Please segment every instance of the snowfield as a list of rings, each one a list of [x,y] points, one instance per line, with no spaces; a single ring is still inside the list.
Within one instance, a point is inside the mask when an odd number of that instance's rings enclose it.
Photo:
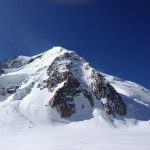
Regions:
[[[68,51],[60,47],[54,47],[53,49],[32,57],[19,56],[15,62],[11,60],[4,64],[9,67],[4,69],[5,73],[0,76],[0,150],[79,150],[77,149],[86,150],[142,150],[150,150],[150,91],[142,86],[130,81],[123,80],[113,76],[101,73],[104,77],[115,89],[122,97],[127,106],[127,112],[126,116],[116,116],[116,119],[111,115],[107,115],[100,103],[100,101],[95,101],[95,107],[91,107],[87,100],[86,101],[82,93],[75,98],[75,104],[78,109],[75,115],[73,115],[69,118],[62,119],[57,111],[49,106],[49,101],[55,93],[64,83],[58,84],[50,93],[47,88],[42,89],[38,88],[38,84],[47,79],[47,68],[53,61],[57,57]],[[79,67],[80,65],[87,66],[88,62],[84,62],[84,64],[77,64],[77,68],[75,68],[75,72],[80,69],[82,71],[75,74],[79,78],[84,75],[81,79],[89,85],[90,81],[89,76],[91,69],[85,72]],[[104,98],[101,100],[103,104],[107,103],[107,99]],[[83,104],[86,109],[80,109]],[[13,93],[10,93],[14,90],[17,90]],[[68,63],[64,59],[64,63]],[[63,67],[59,69],[63,69]]]
[[[0,128],[0,149],[3,150],[71,150],[79,150],[77,149],[86,150],[97,150],[101,149],[106,150],[143,150],[150,150],[150,122],[145,123],[141,123],[133,127],[127,127],[118,129],[105,125],[105,122],[101,123],[104,125],[100,125],[101,119],[100,121],[93,119],[91,120],[71,123],[66,125],[62,124],[53,125],[45,126],[38,126],[30,128],[29,127],[5,128]]]

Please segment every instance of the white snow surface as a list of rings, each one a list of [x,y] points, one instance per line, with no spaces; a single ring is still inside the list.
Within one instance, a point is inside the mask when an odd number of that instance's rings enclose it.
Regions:
[[[101,149],[106,150],[110,149],[113,150],[142,150],[140,149],[149,150],[150,148],[150,91],[142,86],[130,81],[123,80],[116,77],[101,73],[105,78],[116,90],[123,98],[127,106],[127,115],[123,117],[116,116],[116,119],[112,116],[108,116],[102,108],[98,100],[95,108],[91,108],[88,102],[84,100],[82,93],[76,99],[76,104],[79,108],[76,114],[66,119],[62,119],[55,109],[50,108],[48,105],[49,101],[54,94],[56,90],[60,88],[64,83],[59,84],[52,92],[49,92],[47,88],[40,90],[37,85],[48,78],[47,73],[47,69],[56,57],[60,56],[69,51],[61,47],[55,47],[43,53],[32,57],[36,59],[30,63],[25,62],[31,58],[21,56],[20,59],[25,65],[16,68],[4,69],[5,73],[0,76],[0,88],[6,88],[10,86],[19,86],[15,94],[0,95],[0,150],[64,150],[72,150],[76,149],[89,150],[96,150]],[[76,69],[81,71],[80,74],[76,74],[76,76],[82,76],[81,80],[84,80],[87,84],[88,89],[89,82],[92,82],[89,76],[91,69],[90,67],[88,71],[84,67],[89,67],[88,63],[84,61],[83,65],[78,64]],[[84,105],[87,109],[82,110],[80,106]],[[103,99],[101,102],[106,103],[107,99]]]
[[[78,149],[85,150],[97,150],[101,149],[106,150],[134,150],[149,150],[150,146],[150,129],[149,131],[150,122],[142,123],[132,127],[117,129],[112,128],[104,123],[102,127],[101,122],[101,118],[95,118],[87,121],[73,122],[69,124],[58,124],[46,126],[38,126],[30,128],[19,128],[21,127],[13,128],[0,128],[0,144],[1,150],[71,150],[80,150]]]

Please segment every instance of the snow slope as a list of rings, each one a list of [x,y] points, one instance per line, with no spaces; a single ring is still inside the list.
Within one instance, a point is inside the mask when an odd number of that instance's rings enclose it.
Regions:
[[[150,120],[150,90],[149,90],[145,88],[140,85],[130,81],[128,81],[114,77],[110,75],[103,74],[103,75],[108,82],[117,90],[117,92],[121,94],[127,105],[128,111],[127,111],[128,113],[126,117],[132,119],[130,118],[134,118],[136,120],[148,120],[146,121]]]
[[[89,121],[76,122],[65,125],[45,126],[36,127],[32,128],[6,128],[0,129],[0,144],[1,150],[71,150],[80,150],[78,149],[85,150],[97,150],[101,149],[106,150],[133,150],[150,150],[150,132],[149,128],[150,124],[140,124],[133,128],[113,129],[107,127],[99,126],[97,120],[91,120]]]

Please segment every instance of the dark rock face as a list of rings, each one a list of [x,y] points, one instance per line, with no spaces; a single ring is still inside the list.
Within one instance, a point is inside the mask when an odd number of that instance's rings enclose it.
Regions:
[[[75,105],[73,101],[74,97],[78,96],[81,93],[85,96],[90,103],[92,108],[94,106],[94,102],[91,94],[85,89],[81,88],[79,81],[72,76],[71,72],[62,72],[55,71],[55,69],[57,70],[58,69],[54,67],[53,64],[50,66],[49,65],[48,72],[49,78],[47,84],[48,89],[50,90],[54,87],[59,83],[64,82],[62,87],[58,89],[53,97],[50,101],[49,103],[52,108],[55,107],[56,107],[57,111],[60,113],[61,117],[69,117],[76,112],[76,110]]]
[[[102,102],[102,104],[104,108],[108,114],[114,114],[112,115],[119,114],[121,116],[127,115],[126,114],[126,106],[124,102],[121,97],[111,85],[107,82],[105,82],[105,80],[103,76],[98,72],[95,70],[93,70],[92,73],[92,78],[95,78],[96,79],[94,83],[93,84],[93,90],[94,94],[98,100],[101,100],[103,98],[107,98],[107,103],[103,104]]]
[[[0,63],[0,75],[4,73],[4,69],[3,71],[2,67]]]
[[[24,60],[24,58],[22,58],[19,56],[16,57],[8,59],[1,63],[0,64],[2,69],[14,68],[18,68],[26,64],[27,64],[30,59],[30,57],[28,60]]]
[[[14,94],[19,87],[20,86],[12,86],[7,88],[7,93],[12,94]]]
[[[53,97],[50,99],[49,104],[52,108],[56,108],[57,112],[62,116],[60,117],[70,117],[72,114],[76,113],[76,107],[74,98],[82,94],[84,97],[89,103],[91,107],[94,107],[94,101],[97,100],[101,101],[103,107],[107,114],[111,114],[115,117],[116,113],[117,114],[121,116],[126,115],[126,105],[119,94],[116,91],[104,78],[99,72],[94,69],[88,64],[80,57],[73,52],[68,53],[68,51],[61,56],[57,57],[47,69],[48,79],[43,81],[42,83],[37,86],[42,90],[44,88],[48,88],[51,93],[54,89],[57,89]],[[91,74],[88,76],[89,80],[89,84],[88,81],[85,81],[86,78],[83,79],[82,76],[86,76],[85,72],[83,71],[87,71],[89,70],[88,74]],[[104,103],[102,102],[102,98],[105,98],[107,101]],[[84,106],[81,107],[84,108]]]
[[[5,94],[6,96],[6,90],[4,88],[0,88],[0,95],[4,96]]]
[[[0,62],[0,70],[3,69],[14,68],[18,68],[23,66],[27,64],[29,64],[36,60],[36,59],[40,59],[41,58],[43,54],[41,54],[37,56],[32,58],[33,57],[29,58],[31,57],[21,56],[17,56],[13,58],[8,59],[3,62]],[[0,73],[1,75],[1,71]]]
[[[0,75],[4,73],[4,70],[0,69]]]
[[[4,95],[8,94],[14,94],[19,87],[20,86],[9,86],[11,87],[4,88],[0,88],[0,95],[6,96]]]
[[[21,66],[21,62],[18,61],[18,57],[16,57],[8,59],[1,63],[1,67],[4,68],[14,68],[12,67],[16,66],[16,64],[19,66]]]

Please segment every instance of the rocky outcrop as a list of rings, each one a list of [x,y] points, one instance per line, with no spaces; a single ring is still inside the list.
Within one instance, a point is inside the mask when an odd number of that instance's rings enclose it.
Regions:
[[[104,103],[102,101],[102,104],[104,108],[108,114],[114,114],[112,115],[119,114],[121,116],[127,115],[126,114],[126,106],[124,102],[121,97],[111,85],[107,82],[106,81],[102,75],[98,72],[96,70],[92,70],[91,78],[94,78],[95,80],[94,84],[93,82],[92,85],[94,94],[98,100],[102,100],[100,99],[105,98],[108,100]]]
[[[17,68],[22,67],[22,66],[27,64],[31,59],[30,57],[24,56],[19,56],[9,59],[5,60],[4,62],[0,63],[0,65],[2,69]]]
[[[81,93],[84,97],[89,103],[91,107],[94,107],[95,103],[95,101],[99,100],[102,104],[103,107],[107,114],[111,114],[115,117],[116,114],[121,116],[126,115],[126,105],[121,97],[115,90],[104,78],[99,72],[94,69],[82,58],[73,52],[67,52],[62,55],[56,58],[52,63],[47,69],[48,79],[39,84],[38,86],[41,90],[44,88],[48,88],[51,93],[55,88],[58,88],[55,93],[53,97],[50,99],[49,104],[52,108],[56,108],[57,112],[62,116],[60,117],[69,117],[74,114],[76,113],[77,107],[75,104],[75,98],[77,97],[80,99],[79,95],[80,97]],[[102,101],[103,98],[105,98],[105,102]],[[82,109],[84,109],[84,106],[82,106]]]
[[[0,77],[2,73],[3,75],[4,71],[2,68],[2,67],[0,62]]]
[[[4,70],[0,69],[0,75],[4,73]]]
[[[0,88],[0,95],[6,96],[4,95],[8,94],[14,94],[19,87],[20,86],[9,86],[11,87],[4,88]]]
[[[53,97],[50,101],[49,103],[52,108],[55,107],[56,107],[57,111],[60,113],[61,117],[69,117],[73,114],[74,114],[76,110],[75,105],[73,101],[73,98],[81,94],[79,93],[82,93],[89,101],[91,105],[91,108],[94,104],[93,99],[90,93],[86,90],[81,88],[79,81],[76,79],[74,79],[72,75],[68,73],[66,77],[66,79],[64,83],[63,87],[59,88]],[[49,81],[48,83],[48,87],[50,87],[49,84],[51,84]]]
[[[54,62],[50,65],[47,71],[49,77],[47,81],[47,88],[51,91],[52,91],[54,87],[63,82],[63,86],[57,90],[55,94],[49,103],[52,108],[55,107],[62,117],[69,117],[76,112],[76,107],[74,103],[74,97],[78,96],[82,93],[84,96],[89,102],[92,108],[94,105],[94,103],[92,95],[85,89],[81,86],[79,81],[76,77],[75,79],[73,75],[69,69],[70,67],[71,69],[72,62],[71,62],[65,66],[63,66],[64,67],[62,72],[58,70],[62,67],[62,65],[61,63],[59,65],[56,63],[61,62],[62,59],[61,56],[60,58],[56,58]],[[69,57],[69,54],[65,54],[65,57]]]

